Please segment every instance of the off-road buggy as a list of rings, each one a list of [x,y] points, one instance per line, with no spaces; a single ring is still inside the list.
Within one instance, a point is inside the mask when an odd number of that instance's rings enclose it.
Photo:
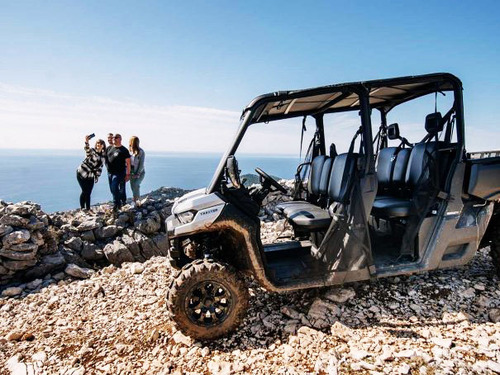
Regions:
[[[176,201],[166,224],[170,246],[169,257],[172,266],[179,269],[168,290],[168,308],[174,321],[183,332],[198,339],[214,339],[235,329],[247,311],[248,291],[238,273],[249,272],[261,286],[273,293],[328,286],[463,265],[470,261],[480,246],[490,245],[494,262],[500,266],[500,232],[495,201],[500,197],[500,153],[467,154],[465,150],[462,84],[457,77],[444,73],[341,84],[296,91],[277,92],[257,97],[244,109],[237,135],[218,166],[208,187],[188,193]],[[261,179],[261,187],[249,189],[242,184],[235,155],[249,128],[261,125],[272,127],[274,122],[296,118],[298,122],[314,119],[315,130],[304,159],[297,168],[294,199],[278,205],[276,209],[291,225],[294,233],[287,240],[265,245],[261,242],[259,212],[263,201],[270,192],[287,192],[278,182],[260,168],[255,169]],[[397,123],[388,124],[388,114],[392,115],[400,105],[424,98],[432,98],[432,105],[421,114],[410,128],[424,131],[424,137],[410,141],[404,137],[415,133],[402,134]],[[333,142],[340,143],[343,116],[330,126],[335,135],[329,139],[325,136],[330,117],[351,111],[357,120],[344,152],[338,153]],[[445,94],[449,106],[438,112],[438,99]]]

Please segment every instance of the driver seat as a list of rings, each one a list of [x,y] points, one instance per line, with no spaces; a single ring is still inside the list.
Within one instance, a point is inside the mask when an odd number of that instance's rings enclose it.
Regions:
[[[326,200],[328,192],[328,187],[330,175],[334,160],[337,156],[335,144],[330,145],[330,157],[323,155],[319,155],[314,158],[311,163],[307,187],[309,196],[316,198],[319,206],[322,207],[326,206]],[[301,206],[309,207],[310,203],[306,201],[289,201],[280,203],[275,207],[282,212],[287,209],[303,207]]]
[[[354,174],[357,163],[358,154],[350,153],[345,153],[337,156],[334,161],[328,181],[328,200],[329,204],[338,203],[346,204],[349,198],[352,184],[354,180]],[[302,202],[300,205],[285,207],[283,213],[295,228],[304,231],[314,232],[326,229],[330,225],[331,217],[328,210],[307,202]]]

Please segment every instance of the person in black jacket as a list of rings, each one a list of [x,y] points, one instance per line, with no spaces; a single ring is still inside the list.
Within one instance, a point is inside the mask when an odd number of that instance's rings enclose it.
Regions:
[[[94,185],[98,180],[101,174],[104,161],[105,142],[101,139],[97,140],[95,144],[95,148],[91,148],[89,145],[90,136],[86,136],[84,149],[87,156],[77,169],[76,176],[82,191],[80,195],[80,208],[90,210],[91,193]]]
[[[121,134],[114,134],[114,145],[106,149],[106,155],[108,171],[108,176],[110,181],[110,185],[113,197],[113,201],[114,205],[113,210],[116,213],[125,204],[126,196],[125,184],[130,178],[131,163],[130,162],[130,154],[126,147],[122,146],[121,139],[122,141]]]

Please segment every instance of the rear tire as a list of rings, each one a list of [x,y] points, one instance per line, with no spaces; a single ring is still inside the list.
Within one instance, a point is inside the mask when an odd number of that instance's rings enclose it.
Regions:
[[[172,319],[179,330],[192,337],[199,340],[212,340],[230,333],[240,324],[246,313],[249,299],[248,290],[243,282],[237,275],[233,268],[227,265],[218,263],[208,260],[197,260],[185,266],[175,275],[168,292],[167,299],[167,305]]]

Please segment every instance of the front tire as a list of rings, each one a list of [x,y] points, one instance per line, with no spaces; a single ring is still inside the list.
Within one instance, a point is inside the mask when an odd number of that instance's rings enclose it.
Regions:
[[[237,275],[233,268],[227,265],[218,263],[208,260],[197,260],[185,266],[174,278],[170,286],[167,297],[167,304],[172,319],[180,331],[198,340],[212,340],[228,334],[238,326],[246,314],[249,299],[248,290],[243,282]]]

